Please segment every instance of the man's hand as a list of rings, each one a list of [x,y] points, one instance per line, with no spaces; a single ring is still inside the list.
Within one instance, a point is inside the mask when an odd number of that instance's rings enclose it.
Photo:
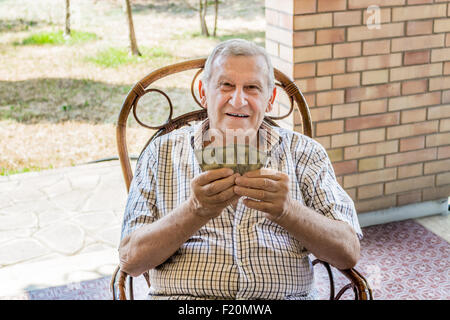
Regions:
[[[289,212],[292,205],[292,201],[289,190],[289,176],[283,173],[272,169],[263,169],[247,172],[241,177],[237,177],[235,180],[236,185],[234,188],[234,192],[240,196],[245,196],[259,201],[248,199],[244,199],[244,204],[248,207],[267,213],[266,217],[275,222],[277,222]]]
[[[191,182],[191,187],[192,193],[189,201],[196,214],[203,218],[211,219],[219,215],[225,207],[232,203],[237,201],[240,197],[234,193],[233,188],[235,184],[235,178],[240,176],[238,173],[234,174],[232,169],[228,168],[221,168],[204,172],[196,177]]]

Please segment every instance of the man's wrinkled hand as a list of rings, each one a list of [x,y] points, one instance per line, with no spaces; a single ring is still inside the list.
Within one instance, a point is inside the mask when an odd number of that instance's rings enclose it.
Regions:
[[[230,204],[238,200],[240,196],[236,195],[233,190],[235,183],[235,179],[240,174],[234,174],[233,170],[228,168],[222,168],[204,172],[194,178],[191,182],[191,187],[192,193],[189,201],[195,213],[201,217],[210,219],[220,215],[224,208]]]
[[[234,191],[237,195],[247,197],[252,199],[244,199],[244,204],[248,207],[267,213],[266,217],[275,222],[280,221],[284,216],[288,214],[293,203],[290,194],[289,185],[289,178],[287,174],[274,170],[265,168],[248,172],[242,176],[235,179],[235,184]]]

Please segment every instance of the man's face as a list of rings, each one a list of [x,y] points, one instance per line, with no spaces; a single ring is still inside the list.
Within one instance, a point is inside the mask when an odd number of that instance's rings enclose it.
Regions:
[[[267,67],[264,58],[260,56],[218,56],[213,62],[210,79],[207,85],[205,97],[204,91],[200,87],[202,101],[202,105],[207,109],[210,122],[210,128],[219,130],[225,135],[227,129],[236,130],[236,129],[251,130],[257,131],[262,123],[265,112],[270,112],[274,96],[276,91],[269,93],[268,86]]]

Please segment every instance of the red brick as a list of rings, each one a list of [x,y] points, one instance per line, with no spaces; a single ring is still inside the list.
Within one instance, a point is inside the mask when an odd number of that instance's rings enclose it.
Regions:
[[[433,3],[433,0],[408,0],[407,4],[409,5],[412,4],[420,4]]]
[[[316,12],[316,0],[294,0],[294,14],[299,14],[312,13]],[[282,7],[284,6],[280,6],[279,0],[274,0],[275,3],[276,1],[276,7]]]
[[[423,106],[428,106],[440,104],[441,96],[440,92],[434,92],[432,93],[428,93],[412,95],[393,98],[389,99],[389,111],[394,111],[406,109],[410,108],[410,109]]]
[[[350,160],[352,161],[347,161],[337,162],[333,163],[334,170],[336,175],[339,176],[357,172],[357,160]]]
[[[375,41],[365,41],[363,44],[363,54],[366,55],[388,54],[390,53],[390,40],[379,40]]]
[[[349,87],[355,87],[359,86],[360,82],[360,73],[346,73],[348,74],[339,75],[335,75],[333,76],[332,85],[333,89],[337,89]]]
[[[380,127],[390,126],[395,125],[400,123],[400,115],[397,111],[397,113],[389,113],[378,115],[374,115],[354,118],[346,119],[345,128],[346,131],[360,130],[365,129]]]
[[[319,44],[337,43],[345,41],[345,28],[340,28],[338,29],[332,29],[318,30],[317,33],[316,43]]]
[[[450,193],[450,186],[444,186],[442,187],[436,187],[424,189],[422,192],[423,197],[423,201],[435,200],[438,199],[447,198]]]
[[[390,84],[385,84],[381,85],[369,86],[361,88],[352,88],[346,89],[346,102],[354,102],[364,100],[373,100],[379,98],[389,97],[396,96],[400,95],[400,83],[392,83]]]
[[[355,145],[358,143],[358,134],[357,132],[353,132],[351,133],[335,134],[331,136],[331,147],[334,148]]]
[[[429,62],[430,60],[430,50],[422,50],[424,51],[406,52],[405,51],[404,58],[404,65],[424,64]]]
[[[449,171],[450,165],[450,159],[446,159],[444,160],[440,160],[436,161],[428,162],[424,164],[424,174],[430,174]]]
[[[434,22],[434,31],[435,33],[446,32],[450,32],[450,18],[446,19],[435,19]]]
[[[422,191],[420,190],[416,190],[418,191],[412,191],[404,193],[397,195],[397,206],[403,206],[409,204],[417,203],[422,201]]]
[[[421,109],[417,109],[402,111],[401,114],[401,123],[403,124],[416,122],[425,121],[426,119],[426,108],[419,108]]]
[[[336,58],[350,57],[359,56],[361,55],[361,42],[350,42],[352,43],[335,44],[333,50],[333,57]]]
[[[387,99],[383,99],[379,100],[367,101],[362,101],[361,104],[360,111],[362,115],[370,114],[383,113],[387,111]]]
[[[435,76],[442,74],[442,63],[436,63],[432,64],[416,65],[390,69],[390,81],[397,81],[418,78],[423,78]]]
[[[294,32],[293,35],[293,43],[294,47],[310,46],[314,45],[315,41],[315,31],[306,31],[304,32]]]
[[[337,90],[333,91],[330,91],[317,93],[317,98],[316,102],[317,106],[322,106],[336,104],[343,104],[344,102],[344,91],[342,90]]]
[[[397,8],[393,8],[392,15],[392,20],[395,21],[416,20],[430,18],[441,17],[446,15],[445,8],[446,10],[446,4],[437,4],[435,5],[412,6],[408,6]]]
[[[353,103],[351,104],[333,105],[332,110],[332,117],[333,119],[350,117],[357,116],[359,111],[359,104],[357,103]]]
[[[397,53],[398,54],[393,54],[373,56],[353,58],[348,59],[347,64],[347,71],[350,72],[365,70],[374,69],[380,69],[399,66],[402,64],[402,55]]]
[[[443,91],[442,94],[442,103],[450,103],[450,90],[445,90],[447,91]]]
[[[372,199],[364,201],[361,201],[355,202],[355,207],[357,212],[360,213],[368,212],[378,210],[390,208],[396,206],[396,195],[393,195],[389,196],[385,196]]]
[[[446,47],[449,47],[450,45],[450,33],[446,35],[445,42]],[[449,9],[450,11],[450,7],[449,5]],[[450,12],[449,15],[450,17]]]
[[[408,95],[418,93],[422,93],[427,91],[428,84],[428,80],[424,79],[425,80],[416,80],[406,81],[402,83],[402,95]]]
[[[346,0],[318,0],[318,12],[338,11],[345,10],[346,8]]]
[[[439,131],[441,132],[450,131],[450,118],[446,119],[441,119],[440,122],[440,127]]]
[[[438,159],[443,159],[450,158],[450,146],[445,146],[443,147],[439,147],[438,150]]]
[[[321,122],[316,124],[316,135],[319,136],[335,134],[344,132],[343,131],[343,124],[344,124],[343,120],[339,120],[335,121],[329,121]]]
[[[431,48],[442,47],[444,44],[444,34],[437,34],[435,35],[429,35],[409,37],[397,38],[392,39],[392,46],[391,48],[392,52],[412,50],[418,50],[422,49]]]
[[[373,129],[360,131],[359,134],[360,135],[359,142],[361,144],[371,143],[373,142],[384,141],[385,139],[385,128],[381,128],[377,129]]]
[[[409,36],[416,35],[431,34],[433,30],[433,20],[427,20],[425,21],[408,21],[407,24],[406,34]]]
[[[428,119],[430,120],[435,119],[446,118],[450,118],[450,105],[442,105],[434,107],[429,107],[428,110]]]
[[[399,179],[403,179],[412,177],[417,176],[422,176],[423,174],[423,163],[417,163],[412,165],[402,166],[398,167],[398,174],[397,178]]]
[[[434,184],[434,176],[421,176],[423,177],[418,177],[390,182],[385,183],[385,194],[391,194],[398,193],[407,191],[420,189],[428,187],[432,187]]]
[[[311,117],[313,120],[315,122],[327,120],[331,120],[331,108],[329,105],[328,107],[324,107],[318,108],[318,107],[310,109]]]
[[[332,57],[332,46],[330,45],[322,45],[324,46],[319,46],[305,47],[295,48],[293,51],[294,62],[305,62],[326,59],[328,59]]]
[[[318,76],[344,73],[345,71],[345,59],[339,59],[341,60],[336,60],[324,61],[318,62]]]
[[[423,149],[425,146],[425,137],[423,136],[418,136],[420,137],[406,138],[400,139],[400,152],[410,151],[414,150]]]
[[[303,64],[295,64],[294,67],[294,77],[295,79],[300,78],[305,78],[313,76],[315,76],[316,63],[305,63]]]
[[[439,120],[433,120],[435,121],[430,121],[418,123],[401,125],[387,128],[387,138],[388,140],[400,138],[405,137],[410,137],[418,135],[428,134],[438,132],[438,126]]]
[[[344,187],[347,188],[363,185],[369,185],[375,183],[396,180],[396,168],[391,168],[387,169],[361,173],[352,175],[344,176]]]
[[[404,36],[404,24],[402,21],[401,23],[383,24],[383,27],[378,29],[377,28],[369,29],[366,25],[362,26],[348,27],[347,34],[347,40],[350,41],[368,40],[384,38],[397,37]]]
[[[446,185],[450,184],[450,172],[445,172],[447,173],[442,173],[437,175],[436,178],[436,185],[439,186]]]
[[[383,194],[384,184],[382,183],[378,183],[380,184],[375,184],[364,186],[359,187],[358,190],[358,199],[363,199],[374,198],[382,195]]]
[[[386,167],[394,167],[407,164],[414,163],[422,162],[432,160],[436,160],[436,156],[437,152],[436,148],[429,149],[425,149],[414,151],[405,152],[387,155],[386,156]]]
[[[445,62],[444,65],[444,70],[443,74],[446,75],[450,75],[450,62]]]
[[[333,17],[332,13],[322,13],[320,14],[302,15],[298,16],[294,16],[294,30],[310,30],[314,29],[332,27],[332,17]]]
[[[296,80],[295,82],[302,92],[322,91],[331,89],[331,77],[329,76],[327,77],[317,77],[304,79]]]
[[[448,77],[431,78],[429,82],[429,89],[430,91],[441,90],[450,89],[450,76],[446,76]]]
[[[438,49],[433,49],[431,55],[431,62],[447,61],[449,60],[450,52],[450,48],[436,48]]]
[[[374,11],[372,10],[363,10],[363,25],[367,26],[368,23],[375,23],[379,22],[381,24],[385,24],[391,22],[391,9],[389,8],[380,8],[382,9],[378,11],[379,13],[379,21],[375,21],[374,18]]]
[[[426,147],[432,147],[437,146],[448,145],[450,142],[450,132],[446,133],[442,133],[429,135],[426,137]]]
[[[359,25],[362,24],[361,21],[361,11],[357,10],[359,11],[353,11],[337,12],[333,13],[333,18],[334,26],[338,27],[341,26]]]
[[[355,146],[350,146],[345,148],[344,153],[344,160],[357,159],[367,157],[382,155],[387,154],[394,153],[398,152],[398,140],[392,141],[386,141],[367,144]]]
[[[360,8],[366,9],[370,6],[375,4],[381,7],[386,6],[390,6],[388,7],[395,6],[403,5],[405,4],[405,0],[377,0],[374,4],[374,0],[349,0],[348,3],[348,9],[362,9]]]

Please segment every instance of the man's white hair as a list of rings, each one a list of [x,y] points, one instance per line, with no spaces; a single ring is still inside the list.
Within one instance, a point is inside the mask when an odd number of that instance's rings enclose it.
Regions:
[[[229,56],[262,56],[266,62],[267,68],[267,80],[269,92],[271,92],[275,86],[275,83],[273,67],[269,56],[265,49],[259,46],[252,42],[246,40],[240,39],[232,39],[219,43],[213,50],[206,61],[205,66],[203,71],[202,80],[206,87],[211,77],[212,67],[214,62],[217,57],[222,56],[228,57]]]

